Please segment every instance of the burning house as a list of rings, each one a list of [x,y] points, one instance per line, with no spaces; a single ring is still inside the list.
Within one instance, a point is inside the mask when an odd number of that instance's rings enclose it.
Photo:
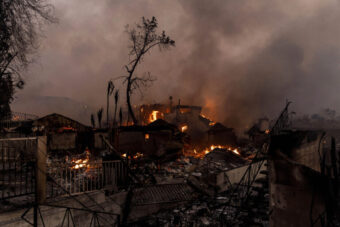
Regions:
[[[234,148],[237,144],[237,139],[233,129],[232,128],[228,128],[221,124],[221,123],[217,123],[214,125],[207,131],[208,135],[208,144],[217,144],[227,146],[225,145],[234,146]]]
[[[185,105],[181,105],[179,100],[178,105],[172,105],[172,99],[170,96],[170,105],[163,104],[143,105],[140,108],[140,116],[141,122],[145,125],[149,124],[158,119],[164,120],[178,127],[179,130],[187,135],[186,144],[193,149],[197,149],[201,150],[206,147],[213,145],[221,145],[226,146],[226,145],[234,147],[237,143],[237,139],[233,129],[226,127],[219,123],[217,124],[203,115],[201,106]]]
[[[118,139],[118,145],[120,152],[124,155],[130,156],[134,156],[138,155],[159,157],[166,156],[170,154],[174,155],[181,150],[183,146],[181,142],[180,137],[178,137],[179,129],[174,125],[170,124],[163,120],[159,119],[145,126],[125,126],[119,128]]]
[[[83,152],[87,148],[93,148],[93,136],[91,128],[80,123],[72,119],[65,116],[58,114],[54,113],[35,120],[32,124],[32,132],[37,135],[47,135],[48,150],[51,152],[62,151],[70,151]]]

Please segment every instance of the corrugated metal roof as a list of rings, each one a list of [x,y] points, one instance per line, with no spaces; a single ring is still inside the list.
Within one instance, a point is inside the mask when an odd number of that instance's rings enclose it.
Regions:
[[[190,200],[194,198],[195,194],[194,190],[187,184],[182,183],[180,184],[165,184],[150,186],[134,189],[133,194],[132,200],[132,204],[137,205],[157,204],[160,203],[168,203],[186,201]]]

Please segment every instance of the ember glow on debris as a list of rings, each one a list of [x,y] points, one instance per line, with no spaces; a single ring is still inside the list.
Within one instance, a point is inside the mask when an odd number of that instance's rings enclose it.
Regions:
[[[181,127],[181,131],[183,132],[187,131],[188,127],[189,126],[185,125]]]
[[[149,134],[145,134],[145,140],[147,140],[151,137],[150,136]]]
[[[71,168],[74,169],[78,169],[87,167],[87,164],[89,160],[87,159],[80,159],[76,160],[73,161],[72,159],[72,163],[76,164]]]
[[[233,148],[229,146],[217,145],[211,145],[210,147],[206,148],[201,151],[197,151],[195,148],[193,151],[184,151],[184,155],[187,156],[192,156],[196,158],[204,158],[205,155],[209,154],[209,153],[217,148],[226,150],[226,152],[232,152],[237,155],[241,155],[238,149],[237,148]]]
[[[269,134],[270,132],[269,128],[268,130],[267,128],[265,131],[266,134]]]
[[[138,152],[132,157],[135,159],[142,158],[143,156],[143,154]]]
[[[131,156],[129,154],[129,156],[125,153],[121,155],[121,157],[131,159],[139,159],[143,157],[144,156],[143,153],[137,152],[135,155]]]
[[[86,155],[86,158],[82,159],[72,159],[71,163],[72,163],[73,166],[70,168],[74,169],[77,169],[86,168],[90,166],[86,163],[88,163],[90,158],[90,151],[88,150],[85,151]]]

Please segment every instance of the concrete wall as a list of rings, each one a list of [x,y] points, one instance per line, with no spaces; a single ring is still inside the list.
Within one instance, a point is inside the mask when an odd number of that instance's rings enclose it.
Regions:
[[[245,173],[245,172],[249,166],[250,165],[244,165],[244,166],[236,168],[230,170],[225,172],[226,175],[228,179],[231,184],[237,184],[241,179]],[[267,161],[264,161],[259,171],[259,172],[266,169],[266,165]],[[257,180],[260,175],[259,173],[256,178]]]
[[[319,143],[320,145],[320,153],[321,155],[323,150],[322,147],[323,143],[320,143],[321,135],[320,133],[317,138],[313,141],[310,141],[304,140],[300,147],[298,148],[294,151],[292,160],[293,160],[314,170],[320,172],[320,164],[319,147]]]
[[[330,193],[328,179],[320,173],[320,165],[319,146],[322,133],[313,131],[297,131],[272,137],[270,147],[268,152],[269,160],[269,176],[270,208],[271,212],[270,219],[270,226],[285,227],[296,226],[322,226],[320,220],[316,220],[326,211],[326,203],[329,199]],[[320,153],[322,157],[322,147],[320,147]]]
[[[325,210],[325,197],[327,194],[326,181],[321,177],[319,173],[302,165],[296,164],[283,159],[281,160],[274,160],[270,161],[270,172],[269,176],[270,180],[270,209],[272,212],[270,216],[270,226],[282,227],[305,226],[312,226],[311,222],[316,220]],[[319,220],[314,226],[322,226]]]

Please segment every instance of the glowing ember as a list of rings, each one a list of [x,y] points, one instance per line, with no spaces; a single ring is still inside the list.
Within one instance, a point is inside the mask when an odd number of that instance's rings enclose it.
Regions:
[[[144,155],[141,153],[137,152],[135,155],[131,156],[129,154],[129,156],[125,153],[121,155],[121,157],[131,159],[138,159],[143,157]]]
[[[151,137],[150,136],[149,134],[145,134],[145,140],[147,140]]]
[[[240,155],[239,151],[236,149],[231,150],[235,153],[235,154]]]
[[[72,163],[76,164],[72,167],[70,168],[74,169],[78,169],[87,167],[86,162],[87,164],[89,160],[87,159],[80,159],[76,160],[72,160]]]
[[[266,134],[269,134],[270,132],[269,128],[268,130],[267,128],[265,131]]]
[[[90,166],[86,163],[88,163],[90,158],[90,152],[87,148],[85,151],[85,153],[86,157],[83,159],[72,159],[71,163],[74,165],[70,168],[75,169],[86,168]]]
[[[188,127],[189,126],[185,125],[181,127],[181,131],[183,132],[187,131]]]
[[[142,158],[143,156],[143,154],[138,152],[132,157],[135,159]]]

